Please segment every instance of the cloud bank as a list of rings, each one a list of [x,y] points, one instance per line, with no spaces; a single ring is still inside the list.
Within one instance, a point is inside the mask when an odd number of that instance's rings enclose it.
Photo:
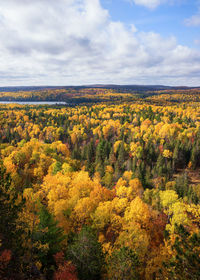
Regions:
[[[198,85],[200,73],[200,52],[185,46],[179,45],[174,37],[163,38],[158,34],[152,32],[146,33],[139,30],[132,24],[129,29],[121,22],[112,21],[107,10],[103,9],[99,0],[16,0],[7,0],[1,2],[0,12],[0,85],[75,85],[99,83],[134,84],[159,84],[182,85]]]

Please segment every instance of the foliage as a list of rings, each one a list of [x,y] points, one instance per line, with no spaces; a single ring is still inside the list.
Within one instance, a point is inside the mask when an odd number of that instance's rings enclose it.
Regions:
[[[101,274],[104,263],[104,257],[102,252],[101,245],[97,240],[97,238],[90,228],[86,227],[84,227],[79,234],[77,234],[68,249],[68,254],[70,258],[76,266],[77,268],[79,279],[90,279],[92,280],[97,279],[95,280],[100,279]]]
[[[139,268],[139,261],[137,256],[132,250],[127,247],[122,247],[120,250],[114,251],[108,260],[108,279],[117,280],[126,280],[139,279],[138,266]]]
[[[85,88],[48,89],[32,92],[28,90],[15,93],[2,93],[1,98],[40,100],[66,100],[77,104],[84,102],[82,106],[25,106],[14,104],[0,106],[0,237],[1,241],[0,254],[0,278],[5,279],[138,279],[198,279],[199,254],[200,212],[200,122],[199,89],[186,89],[162,92],[158,91],[144,93],[142,98],[128,88],[123,93],[121,89],[103,88]]]
[[[191,234],[181,225],[176,227],[175,231],[176,235],[175,239],[171,244],[173,252],[173,256],[168,262],[164,264],[168,271],[169,279],[200,279],[200,273],[199,269],[200,263],[200,233],[195,233]]]

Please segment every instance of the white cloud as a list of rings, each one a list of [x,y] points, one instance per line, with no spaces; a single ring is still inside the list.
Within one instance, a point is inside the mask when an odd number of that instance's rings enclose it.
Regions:
[[[146,33],[136,29],[134,25],[127,28],[122,22],[116,22],[112,21],[107,10],[103,9],[99,0],[16,0],[6,0],[1,3],[0,10],[0,85],[73,85],[99,83],[134,84],[160,84],[183,85],[198,85],[200,73],[200,53],[185,46],[178,45],[174,37],[163,38],[158,34],[152,32]]]
[[[185,24],[188,26],[200,26],[200,11],[198,14],[194,15],[191,17],[185,20]]]
[[[131,24],[130,27],[132,32],[134,33],[138,31],[135,25],[133,24]]]
[[[133,4],[143,6],[145,7],[153,10],[154,9],[161,5],[167,3],[165,4],[172,5],[179,5],[189,0],[124,0],[127,1],[132,4],[135,3]]]
[[[200,0],[198,0],[197,3],[197,10],[196,14],[195,14],[190,17],[185,19],[184,23],[186,24],[184,25],[191,26],[200,26]]]
[[[144,6],[151,9],[154,9],[164,2],[166,1],[164,0],[129,0],[130,2],[135,4],[138,5]]]

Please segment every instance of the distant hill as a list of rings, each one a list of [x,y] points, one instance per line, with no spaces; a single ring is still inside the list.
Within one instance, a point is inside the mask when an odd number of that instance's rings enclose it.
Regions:
[[[143,92],[147,91],[164,90],[173,90],[190,89],[199,88],[197,87],[178,86],[176,87],[172,86],[156,85],[126,85],[106,84],[94,84],[92,85],[72,86],[26,86],[6,87],[0,87],[0,92],[8,92],[29,91],[38,91],[48,89],[71,89],[78,90],[84,88],[92,89],[93,88],[102,88],[113,89],[117,91],[134,92],[132,91]]]
[[[127,102],[147,98],[152,96],[156,96],[166,94],[170,95],[179,94],[181,98],[186,94],[190,95],[195,96],[200,94],[200,88],[194,87],[174,87],[159,85],[116,85],[112,84],[106,85],[100,85],[96,84],[94,85],[72,86],[38,86],[8,87],[0,87],[0,101],[44,101],[65,102],[68,104],[74,105],[83,103],[86,104],[90,103],[109,102],[116,104],[116,102]],[[175,101],[178,97],[173,97]]]

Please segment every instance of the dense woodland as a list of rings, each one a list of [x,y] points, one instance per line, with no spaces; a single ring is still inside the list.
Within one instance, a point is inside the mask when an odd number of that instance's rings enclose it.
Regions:
[[[0,279],[12,279],[95,280],[102,279],[125,280],[200,279],[200,117],[200,107],[198,90],[150,93],[142,97],[138,94],[115,92],[109,89],[84,89],[71,97],[84,100],[85,104],[74,106],[44,106],[0,105]]]
[[[93,86],[89,87],[84,86],[70,87],[20,87],[0,88],[0,101],[55,101],[59,102],[61,101],[73,106],[81,104],[88,105],[89,103],[93,104],[101,102],[107,103],[120,102],[131,102],[141,99],[154,97],[154,103],[159,101],[164,101],[177,102],[179,99],[181,102],[186,101],[200,101],[200,88],[175,87],[157,86],[128,86],[111,85],[108,87],[102,86],[97,87]]]

